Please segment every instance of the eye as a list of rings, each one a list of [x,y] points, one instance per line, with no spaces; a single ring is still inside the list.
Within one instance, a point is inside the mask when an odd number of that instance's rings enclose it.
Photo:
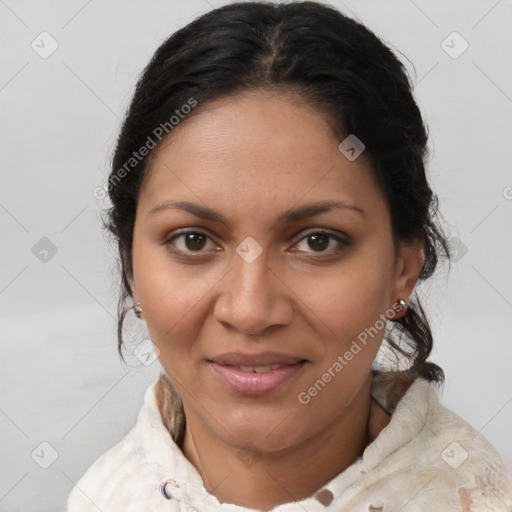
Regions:
[[[194,253],[201,253],[208,252],[201,250],[207,245],[207,241],[211,239],[209,235],[201,231],[195,230],[187,230],[173,236],[165,242],[166,246],[172,245],[177,248],[176,252],[187,254]]]
[[[304,236],[297,245],[300,246],[301,242],[307,249],[299,250],[299,252],[309,252],[324,254],[335,254],[341,251],[350,245],[351,242],[347,239],[340,236],[329,231],[323,230],[319,230],[315,231],[312,231]],[[312,251],[308,251],[307,248],[312,249]]]
[[[336,254],[343,250],[351,244],[350,240],[329,231],[319,229],[319,230],[308,232],[296,245],[304,244],[306,247],[295,252],[300,252],[324,254]],[[184,254],[198,254],[211,252],[207,250],[202,250],[207,246],[209,241],[213,244],[211,237],[205,232],[198,230],[186,230],[175,234],[166,241],[165,245],[174,247],[173,251]],[[212,249],[216,251],[222,249]],[[308,248],[313,250],[307,250]]]

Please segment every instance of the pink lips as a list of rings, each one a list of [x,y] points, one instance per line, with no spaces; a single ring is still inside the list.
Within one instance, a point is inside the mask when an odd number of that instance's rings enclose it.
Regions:
[[[304,361],[295,362],[294,364],[284,364],[278,368],[260,373],[253,371],[244,371],[237,366],[224,364],[220,364],[214,361],[210,361],[211,366],[220,380],[236,393],[247,396],[260,396],[271,392],[279,387],[299,373],[304,365]],[[262,366],[264,365],[246,364],[242,366]],[[281,363],[274,362],[273,365]]]

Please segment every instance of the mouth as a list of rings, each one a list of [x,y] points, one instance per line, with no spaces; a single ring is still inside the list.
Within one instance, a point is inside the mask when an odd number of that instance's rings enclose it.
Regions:
[[[273,364],[275,365],[259,366],[244,366],[224,365],[229,366],[233,368],[238,369],[244,372],[266,373],[283,367],[284,366],[292,366],[290,365]],[[305,361],[299,361],[304,363]]]
[[[237,394],[247,396],[260,396],[268,394],[281,388],[284,384],[297,377],[302,371],[308,361],[304,359],[291,364],[278,363],[262,365],[239,365],[223,364],[209,359],[208,363],[212,368],[217,379],[230,390]]]

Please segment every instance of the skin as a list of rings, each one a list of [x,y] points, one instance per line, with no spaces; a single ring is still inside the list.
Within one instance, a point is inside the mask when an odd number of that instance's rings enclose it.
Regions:
[[[391,419],[370,397],[371,368],[384,334],[383,328],[306,406],[297,400],[299,393],[307,391],[367,327],[371,326],[400,298],[407,300],[414,288],[424,257],[420,238],[394,249],[389,208],[362,155],[352,162],[338,150],[339,140],[324,117],[293,95],[262,90],[212,101],[175,128],[166,142],[151,155],[148,177],[139,195],[133,242],[133,291],[135,300],[140,302],[152,341],[158,349],[160,362],[183,400],[187,424],[182,451],[199,472],[207,490],[221,501],[263,510],[308,497],[353,463]],[[261,397],[244,397],[233,392],[220,381],[206,360],[224,352],[252,353],[275,350],[309,360],[300,373],[282,387]],[[275,219],[285,210],[324,200],[343,201],[364,210],[364,215],[349,209],[335,209],[282,226]],[[149,216],[151,209],[166,200],[187,201],[211,208],[226,216],[231,226],[202,219],[182,210],[171,208]],[[256,240],[263,252],[250,264],[235,251],[248,235]],[[333,238],[324,238],[319,250],[310,237],[322,227],[352,242],[346,247]],[[188,244],[184,235],[164,245],[181,228],[198,229],[208,235]],[[248,442],[256,452],[246,452]]]

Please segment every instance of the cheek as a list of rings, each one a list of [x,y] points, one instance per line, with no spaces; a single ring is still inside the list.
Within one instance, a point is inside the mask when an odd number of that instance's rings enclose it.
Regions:
[[[389,274],[376,267],[360,268],[360,263],[353,265],[348,265],[335,272],[321,276],[302,276],[298,279],[294,290],[306,307],[305,311],[310,311],[309,315],[318,326],[322,333],[330,339],[335,338],[346,341],[356,336],[366,328],[374,325],[382,313],[386,310],[390,283]]]
[[[137,277],[137,287],[141,303],[146,305],[145,319],[151,324],[167,328],[179,322],[192,312],[194,307],[199,305],[221,276],[217,277],[210,272],[202,265],[196,265],[179,263],[174,261],[164,246],[145,244],[147,245],[139,247],[137,255],[134,254],[134,270]]]
[[[203,320],[198,317],[203,314],[208,295],[222,276],[216,278],[199,265],[181,265],[172,261],[165,248],[140,247],[137,260],[134,256],[134,270],[137,277],[137,287],[145,321],[152,341],[159,349],[159,360],[169,375],[178,375],[186,360],[196,357],[197,344],[193,341],[199,338]]]

